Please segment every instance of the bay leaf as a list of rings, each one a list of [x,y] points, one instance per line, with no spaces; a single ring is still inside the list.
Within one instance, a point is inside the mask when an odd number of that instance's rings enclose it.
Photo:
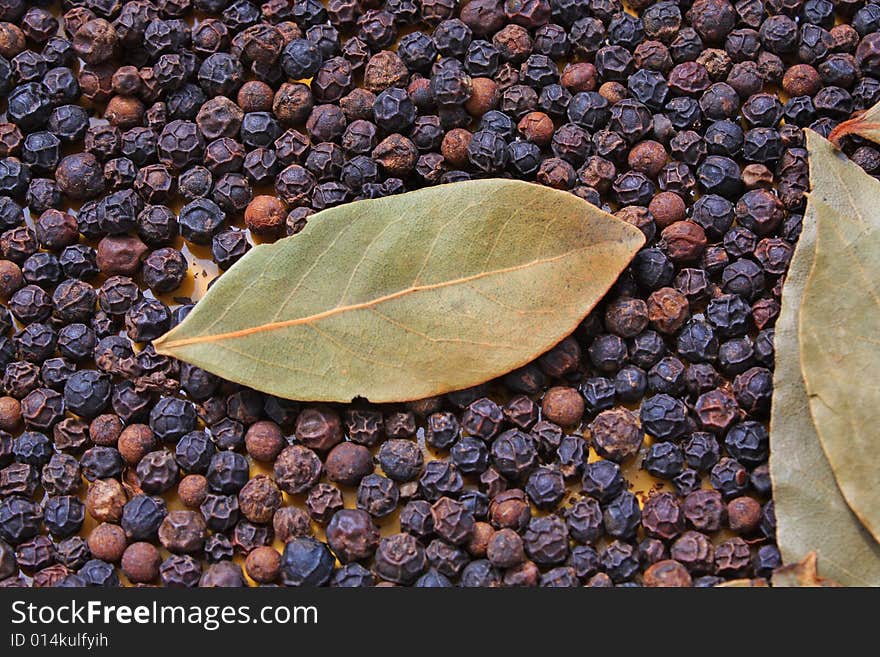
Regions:
[[[880,449],[880,392],[876,377],[880,361],[880,218],[880,184],[818,135],[810,135],[808,143],[812,189],[808,202],[809,217],[816,222],[816,241],[814,262],[804,288],[799,321],[801,365],[809,398],[810,411],[823,448],[840,489],[853,512],[875,539],[880,535],[880,468],[877,456]]]
[[[808,204],[801,234],[785,280],[781,311],[775,326],[775,354],[774,387],[770,426],[770,468],[777,526],[777,543],[785,563],[798,563],[814,550],[820,555],[825,573],[834,580],[850,586],[880,586],[880,547],[851,511],[838,486],[813,424],[800,363],[800,346],[797,329],[798,317],[804,286],[813,263],[815,250],[816,222],[814,205]],[[811,148],[818,137],[812,131],[805,131]],[[827,182],[820,172],[815,179],[821,186]]]
[[[377,403],[417,399],[483,383],[529,362],[568,335],[603,296],[645,241],[641,231],[571,194],[520,181],[492,179],[449,184],[380,199],[350,203],[314,214],[301,234],[254,248],[223,275],[181,324],[153,343],[158,351],[196,365],[222,377],[287,399],[346,402],[361,395]]]
[[[817,568],[817,552],[811,552],[798,562],[784,565],[774,570],[771,579],[772,587],[836,587],[841,585],[829,578],[819,576]]]
[[[835,144],[839,144],[841,138],[847,135],[857,135],[876,143],[880,143],[880,102],[856,117],[842,122],[833,129],[829,135],[829,140]]]

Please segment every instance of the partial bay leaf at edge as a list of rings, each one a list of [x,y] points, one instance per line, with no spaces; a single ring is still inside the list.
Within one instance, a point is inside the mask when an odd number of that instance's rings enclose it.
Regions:
[[[840,489],[854,513],[875,539],[880,537],[880,388],[876,375],[880,368],[880,197],[880,184],[818,135],[810,134],[808,144],[812,190],[807,207],[816,224],[816,242],[814,262],[805,286],[800,310],[799,331],[802,370],[809,398],[811,414],[822,445]]]
[[[876,143],[880,143],[880,103],[878,103],[866,110],[859,116],[842,122],[835,127],[829,135],[829,139],[832,143],[839,144],[839,140],[844,136],[853,134],[870,140]]]
[[[803,223],[803,229],[787,274],[782,294],[782,309],[775,326],[775,353],[774,388],[770,427],[770,467],[777,525],[777,541],[784,563],[798,563],[814,550],[820,555],[823,571],[831,579],[850,586],[880,586],[880,547],[852,513],[837,484],[813,424],[800,364],[800,347],[797,328],[798,314],[807,277],[812,266],[815,250],[816,220],[813,206],[809,204]],[[808,140],[815,135],[807,130]]]
[[[442,185],[387,198],[350,203],[314,214],[301,234],[255,248],[223,275],[182,323],[154,343],[158,353],[174,356],[225,378],[281,397],[314,401],[349,401],[358,395],[379,403],[417,399],[482,383],[529,362],[568,335],[603,296],[645,240],[639,230],[571,194],[520,181],[484,180]]]

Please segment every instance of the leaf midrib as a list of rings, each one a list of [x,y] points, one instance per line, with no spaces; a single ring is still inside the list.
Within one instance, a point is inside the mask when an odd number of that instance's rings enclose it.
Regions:
[[[362,302],[335,307],[308,316],[270,322],[255,326],[221,333],[200,335],[192,337],[166,341],[162,338],[154,342],[157,350],[166,351],[192,345],[246,337],[254,334],[302,325],[308,325],[341,314],[375,307],[392,300],[416,293],[465,284],[495,275],[502,275],[558,261],[597,246],[599,242],[576,248],[547,258],[539,258],[520,264],[504,268],[481,272],[472,275],[424,285],[412,285],[392,293]]]

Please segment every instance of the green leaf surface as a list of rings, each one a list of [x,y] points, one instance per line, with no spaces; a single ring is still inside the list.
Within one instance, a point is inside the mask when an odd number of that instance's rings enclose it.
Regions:
[[[775,326],[775,353],[774,390],[770,430],[770,466],[777,524],[777,542],[785,563],[798,563],[815,550],[821,557],[823,572],[832,579],[846,585],[880,586],[880,548],[851,511],[838,486],[813,424],[800,364],[800,347],[797,328],[799,310],[805,284],[813,263],[815,250],[816,220],[813,204],[809,204],[798,243],[783,287],[781,312]],[[807,131],[811,146],[816,138],[814,133]]]
[[[439,186],[386,198],[355,202],[315,214],[299,235],[256,247],[222,276],[181,324],[154,343],[158,353],[174,356],[225,378],[287,399],[346,402],[361,395],[377,403],[417,399],[482,383],[529,362],[567,336],[602,297],[644,242],[643,233],[571,194],[516,180],[479,180]]]

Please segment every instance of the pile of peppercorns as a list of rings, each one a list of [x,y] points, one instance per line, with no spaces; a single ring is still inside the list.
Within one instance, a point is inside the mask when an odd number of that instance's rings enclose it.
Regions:
[[[767,417],[772,393],[773,333],[782,281],[800,230],[808,174],[802,127],[827,135],[837,123],[880,99],[880,4],[847,0],[633,0],[625,12],[619,0],[284,0],[63,0],[60,20],[40,2],[0,0],[0,297],[0,367],[0,586],[114,586],[121,582],[175,586],[237,586],[249,580],[264,585],[568,586],[713,585],[731,577],[766,576],[780,563],[768,472]],[[198,368],[157,355],[149,343],[183,319],[192,305],[166,302],[187,278],[186,250],[208,247],[221,271],[247,253],[255,235],[266,241],[300,232],[313,212],[350,201],[483,176],[511,176],[569,191],[641,228],[648,241],[604,301],[571,336],[538,360],[488,385],[397,407],[301,405],[227,383]],[[880,150],[848,137],[844,150],[870,174],[880,173]],[[625,475],[639,466],[663,483],[637,497]],[[270,473],[250,476],[254,461]]]

